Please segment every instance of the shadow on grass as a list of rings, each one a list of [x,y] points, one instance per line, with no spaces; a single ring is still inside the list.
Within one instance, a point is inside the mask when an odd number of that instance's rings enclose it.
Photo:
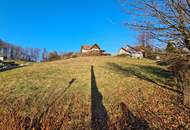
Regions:
[[[42,118],[47,115],[48,115],[49,110],[53,107],[56,102],[62,97],[71,86],[75,81],[77,79],[72,79],[69,83],[69,85],[62,91],[61,91],[58,93],[57,94],[54,99],[43,112],[39,113],[37,113],[35,117],[32,119],[29,117],[28,116],[24,118],[23,125],[24,130],[29,130],[33,129],[38,130],[42,130],[42,126],[41,121],[42,123]],[[61,130],[60,129],[62,125],[61,123],[60,128],[55,129],[57,130]]]
[[[91,113],[92,111],[91,120],[91,129],[94,130],[107,130],[108,128],[108,123],[107,125],[108,119],[108,115],[106,109],[103,104],[102,100],[103,96],[102,95],[99,91],[96,83],[96,80],[94,72],[93,66],[91,66],[91,104],[92,102],[91,107]]]
[[[3,72],[15,69],[20,68],[27,67],[25,66],[9,66],[11,67],[4,68],[0,68],[0,72]]]
[[[159,77],[168,79],[172,77],[173,77],[173,73],[169,71],[167,71],[161,68],[153,66],[151,66],[139,65],[138,67],[143,70],[147,72],[147,73],[151,73],[158,76]]]
[[[134,115],[130,110],[126,104],[122,102],[123,103],[120,103],[121,112],[122,112],[121,118],[119,118],[116,122],[112,124],[111,128],[114,129],[129,130],[148,130],[150,129],[149,126],[148,122],[145,120]]]
[[[139,65],[135,65],[132,67],[127,67],[125,68],[118,64],[114,63],[108,63],[108,68],[112,70],[122,74],[128,77],[133,76],[135,76],[139,78],[140,79],[148,81],[157,85],[161,87],[169,90],[174,92],[181,93],[182,93],[181,91],[176,89],[169,85],[167,84],[169,83],[164,82],[161,80],[159,79],[161,78],[168,79],[168,80],[172,78],[173,76],[174,75],[170,72],[165,70],[158,67],[151,66]],[[159,78],[154,78],[149,75],[154,75]]]

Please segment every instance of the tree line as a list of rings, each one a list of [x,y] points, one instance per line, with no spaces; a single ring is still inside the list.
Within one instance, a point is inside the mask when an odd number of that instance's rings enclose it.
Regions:
[[[19,46],[14,45],[6,42],[2,40],[0,40],[0,56],[2,56],[6,59],[17,60],[22,60],[26,61],[37,62],[41,60],[43,61],[47,61],[48,57],[47,58],[47,53],[46,49],[41,50],[40,48],[23,48]],[[42,55],[42,59],[41,57]]]

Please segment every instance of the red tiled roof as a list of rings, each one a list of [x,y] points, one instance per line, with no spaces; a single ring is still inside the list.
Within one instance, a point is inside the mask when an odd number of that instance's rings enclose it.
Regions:
[[[91,46],[87,45],[83,45],[82,48],[82,49],[89,50],[91,49]]]
[[[100,50],[100,47],[96,44],[92,45],[94,46],[84,45],[83,44],[82,49],[86,50],[90,50],[95,47],[99,48]]]

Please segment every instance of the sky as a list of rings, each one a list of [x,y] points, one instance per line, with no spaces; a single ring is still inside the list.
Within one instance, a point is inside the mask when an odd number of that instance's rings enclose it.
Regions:
[[[121,5],[118,0],[0,0],[0,39],[26,48],[28,47],[39,48],[45,48],[49,51],[55,50],[59,52],[68,52],[73,51],[75,52],[80,51],[81,44],[82,45],[98,43],[102,49],[106,50],[106,52],[115,53],[117,52],[119,48],[127,44],[133,45],[136,41],[136,37],[137,33],[129,28],[124,26],[124,22],[132,20],[130,19],[132,18],[125,14]]]

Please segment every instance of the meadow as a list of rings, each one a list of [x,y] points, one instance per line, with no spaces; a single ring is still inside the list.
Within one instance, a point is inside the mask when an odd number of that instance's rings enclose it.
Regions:
[[[169,84],[173,79],[173,74],[164,66],[160,66],[154,61],[146,59],[135,59],[124,57],[80,57],[71,59],[42,63],[35,63],[25,67],[3,72],[0,72],[0,129],[5,130],[13,130],[34,128],[39,129],[54,129],[58,130],[87,129],[116,129],[120,130],[128,128],[139,129],[164,129],[168,128],[173,129],[186,128],[186,129],[190,128],[190,119],[188,113],[177,105],[177,95],[179,92],[174,88],[176,87]]]

